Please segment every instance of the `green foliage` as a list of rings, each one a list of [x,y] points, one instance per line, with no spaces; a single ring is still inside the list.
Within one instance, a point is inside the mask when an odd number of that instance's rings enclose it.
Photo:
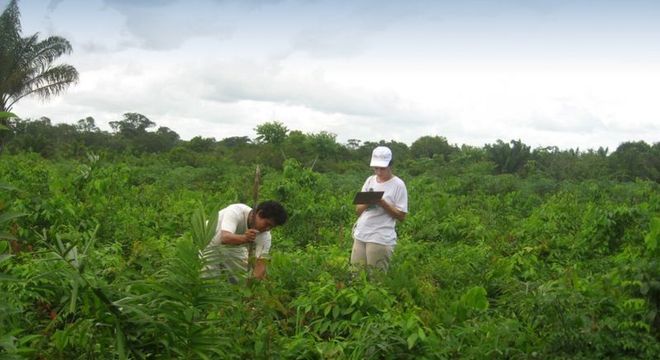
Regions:
[[[499,173],[516,173],[522,169],[530,157],[530,147],[526,145],[519,140],[511,140],[510,145],[498,139],[497,143],[485,146],[485,149],[489,156],[490,160],[496,164],[496,171]]]
[[[117,132],[121,135],[127,137],[134,137],[146,133],[146,129],[156,126],[156,124],[145,116],[141,114],[137,113],[124,113],[124,119],[120,121],[113,121],[109,123],[112,129]]]
[[[621,144],[611,156],[609,159],[610,166],[614,171],[617,177],[625,179],[645,178],[660,182],[660,162],[658,159],[660,147],[656,146],[652,147],[643,141],[637,142],[626,142]]]
[[[229,349],[230,338],[227,333],[232,330],[223,328],[222,324],[227,320],[222,314],[229,310],[231,297],[228,285],[212,279],[204,279],[200,275],[203,264],[199,257],[199,248],[190,239],[183,239],[178,241],[173,255],[163,270],[156,273],[153,278],[133,283],[130,294],[115,303],[122,308],[127,323],[125,333],[133,353],[142,355],[155,354],[164,358],[209,358],[215,356],[222,357]]]
[[[349,207],[351,192],[338,193],[332,190],[329,180],[321,175],[301,166],[296,160],[290,159],[285,162],[282,174],[276,177],[270,176],[265,177],[262,198],[270,198],[285,203],[290,216],[287,224],[280,230],[285,238],[292,239],[295,245],[302,246],[337,241],[345,237],[344,231],[352,226],[351,211]]]
[[[285,140],[287,136],[288,130],[284,124],[276,121],[272,122],[269,122],[259,125],[254,129],[257,134],[256,140],[259,142],[262,142],[275,145],[281,145]]]
[[[194,243],[199,250],[203,250],[213,237],[214,237],[218,221],[218,214],[214,211],[212,217],[207,218],[204,212],[203,208],[198,208],[193,214],[191,219],[192,231],[192,238]]]
[[[647,248],[651,253],[655,253],[659,250],[658,243],[660,240],[660,217],[656,216],[651,221],[651,227],[649,233],[645,237],[645,241]]]
[[[154,132],[149,132],[146,130],[157,125],[145,116],[138,113],[125,113],[122,121],[111,121],[109,124],[119,137],[125,139],[129,144],[131,150],[137,152],[163,152],[171,149],[179,142],[179,135],[175,132],[165,127],[160,127]]]
[[[3,111],[0,111],[0,131],[7,131],[10,129],[5,125],[6,119],[12,118],[17,116],[16,115],[12,113]]]
[[[456,150],[448,144],[446,138],[437,136],[423,136],[413,142],[410,148],[411,155],[415,158],[432,158],[436,156],[439,156],[445,160],[448,160],[451,154]]]
[[[291,130],[277,152],[274,144],[253,144],[246,138],[178,140],[171,150],[138,150],[134,141],[143,135],[168,137],[168,131],[142,131],[134,137],[97,131],[91,119],[70,127],[53,126],[46,118],[30,122],[12,118],[7,124],[11,135],[0,165],[0,253],[0,357],[64,359],[146,358],[263,359],[497,358],[502,359],[553,358],[658,358],[660,322],[658,247],[660,210],[658,183],[640,176],[633,182],[612,172],[606,152],[536,151],[527,155],[522,144],[516,156],[510,145],[499,170],[490,150],[465,146],[428,158],[394,141],[341,147],[331,133],[307,134]],[[217,210],[233,202],[252,203],[255,165],[262,169],[261,199],[281,200],[291,216],[285,226],[275,229],[266,281],[233,285],[223,278],[202,278],[199,250],[207,244],[217,226]],[[368,174],[369,151],[379,143],[395,149],[396,172],[408,185],[410,213],[397,227],[399,239],[387,274],[353,274],[349,265],[355,211],[351,199]],[[47,143],[46,138],[55,133],[60,138]]]

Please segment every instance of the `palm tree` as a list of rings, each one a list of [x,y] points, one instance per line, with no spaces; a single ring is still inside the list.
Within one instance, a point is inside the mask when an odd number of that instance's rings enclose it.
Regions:
[[[0,17],[0,111],[9,111],[16,102],[26,96],[34,94],[45,99],[60,93],[73,83],[78,82],[78,72],[73,66],[65,64],[51,65],[57,58],[72,51],[70,43],[62,37],[52,36],[40,41],[37,34],[23,38],[21,34],[20,14],[16,0],[11,0]]]

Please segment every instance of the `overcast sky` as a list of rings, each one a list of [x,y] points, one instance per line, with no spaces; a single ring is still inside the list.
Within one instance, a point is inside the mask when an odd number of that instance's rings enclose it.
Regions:
[[[108,122],[120,120],[125,112],[140,112],[160,126],[170,127],[184,139],[200,136],[221,139],[232,136],[255,136],[256,125],[275,120],[303,133],[333,132],[341,144],[352,138],[364,141],[395,140],[410,144],[423,135],[445,136],[450,143],[480,146],[500,140],[520,139],[531,147],[589,148],[608,147],[612,152],[622,141],[660,142],[660,1],[468,0],[459,1],[279,0],[20,0],[23,35],[62,35],[72,43],[74,53],[60,58],[80,71],[80,82],[47,103],[30,97],[19,102],[12,110],[23,118],[49,117],[54,123],[72,123],[91,115],[102,129],[109,130]],[[3,10],[9,0],[0,0]]]

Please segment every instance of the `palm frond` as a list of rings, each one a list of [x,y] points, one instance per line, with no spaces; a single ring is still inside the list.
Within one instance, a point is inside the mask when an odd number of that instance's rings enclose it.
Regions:
[[[2,212],[4,213],[0,213],[0,228],[1,228],[3,224],[8,222],[19,217],[25,216],[27,214],[15,212]],[[16,240],[15,236],[9,233],[4,231],[0,231],[0,240]]]
[[[23,83],[23,87],[22,91],[14,96],[12,101],[7,105],[10,107],[25,96],[34,94],[44,99],[51,97],[60,93],[73,83],[78,82],[78,72],[73,66],[67,65],[58,65]]]
[[[176,246],[176,251],[166,267],[155,275],[153,279],[137,282],[133,285],[133,289],[137,294],[130,295],[115,303],[123,309],[138,332],[130,336],[140,338],[135,342],[143,345],[145,352],[157,352],[163,354],[169,354],[173,357],[186,358],[196,357],[205,358],[224,357],[223,349],[227,349],[231,338],[224,337],[220,319],[215,314],[227,307],[232,298],[230,284],[214,279],[207,279],[200,276],[203,261],[199,258],[197,245],[190,239],[181,239]]]
[[[191,220],[193,240],[199,250],[204,249],[214,236],[216,231],[218,216],[217,211],[212,212],[211,216],[207,218],[203,208],[201,206],[192,214]]]
[[[4,223],[16,218],[27,215],[25,213],[11,212],[0,213],[0,224]]]
[[[28,59],[32,68],[37,68],[46,69],[54,61],[61,56],[72,52],[72,48],[68,40],[57,36],[52,36],[39,42],[34,43],[31,48],[31,55]]]
[[[16,1],[11,1],[7,8],[0,16],[0,111],[8,111],[18,101],[24,97],[33,94],[45,99],[62,92],[72,84],[78,82],[78,72],[72,65],[52,65],[62,55],[71,53],[72,47],[67,39],[57,36],[50,36],[43,40],[39,39],[38,33],[25,37],[21,37],[20,15]]]

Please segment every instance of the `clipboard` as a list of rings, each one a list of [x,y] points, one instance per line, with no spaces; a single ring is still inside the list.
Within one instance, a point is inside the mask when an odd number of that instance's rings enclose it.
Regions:
[[[354,198],[353,203],[354,204],[376,204],[382,197],[384,193],[384,191],[369,191],[367,192],[357,192]]]

